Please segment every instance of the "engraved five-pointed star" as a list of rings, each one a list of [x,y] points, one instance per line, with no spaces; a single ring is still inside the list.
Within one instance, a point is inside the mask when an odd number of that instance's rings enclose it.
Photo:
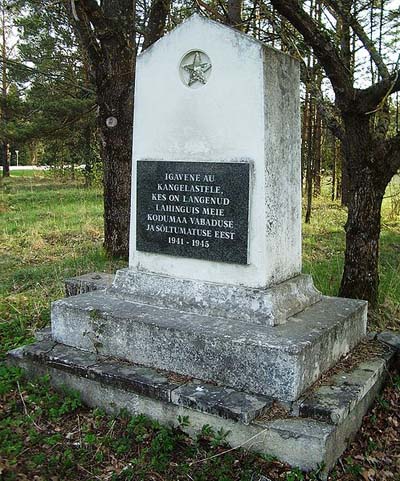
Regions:
[[[183,66],[183,69],[189,73],[188,86],[190,86],[197,81],[202,82],[200,83],[205,84],[207,80],[204,74],[211,68],[211,64],[206,62],[204,63],[201,62],[201,56],[200,52],[196,52],[192,63],[187,65]]]

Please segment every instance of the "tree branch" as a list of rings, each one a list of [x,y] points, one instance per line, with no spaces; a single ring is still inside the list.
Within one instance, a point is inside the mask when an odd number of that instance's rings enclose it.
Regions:
[[[271,0],[272,4],[279,13],[289,20],[304,38],[307,43],[312,47],[315,54],[322,66],[323,66],[335,92],[338,100],[351,97],[353,92],[353,87],[351,77],[351,73],[346,69],[338,51],[328,34],[322,29],[320,25],[311,18],[300,5],[299,0]]]
[[[335,137],[342,141],[344,139],[345,133],[342,125],[335,115],[333,111],[333,106],[331,105],[322,98],[322,94],[318,91],[319,95],[315,95],[317,102],[317,109],[321,116],[324,120],[326,125]]]
[[[358,37],[370,55],[372,59],[377,67],[380,74],[382,78],[388,78],[390,74],[381,56],[376,49],[373,43],[369,37],[366,33],[361,25],[355,17],[349,12],[345,10],[341,1],[342,0],[324,0],[325,3],[335,12],[342,17],[343,20],[347,22]]]
[[[242,23],[242,0],[228,0],[227,5],[228,6],[227,10],[228,24],[234,27],[239,28],[241,28],[240,27]]]
[[[97,36],[103,35],[110,30],[110,22],[115,23],[109,18],[106,19],[104,14],[99,4],[94,0],[75,0],[76,6],[80,5],[79,6],[81,10],[84,10],[88,18],[94,27],[97,32]]]
[[[380,106],[384,104],[388,97],[393,93],[400,91],[400,71],[398,70],[388,78],[381,81],[365,89],[356,91],[356,96],[360,101],[359,105],[362,107],[364,113],[369,114],[374,113],[381,108]]]
[[[227,19],[216,10],[205,2],[201,0],[195,0],[198,6],[204,8],[205,10],[213,15],[215,19],[217,19],[223,23],[225,24]]]
[[[95,65],[99,63],[101,59],[101,48],[97,40],[94,32],[90,25],[90,21],[85,12],[81,7],[79,3],[72,0],[63,0],[64,7],[70,19],[72,25],[85,51],[86,51],[92,65]]]
[[[147,28],[144,38],[143,47],[143,51],[163,36],[166,22],[171,6],[171,0],[154,0],[151,7],[149,17]]]

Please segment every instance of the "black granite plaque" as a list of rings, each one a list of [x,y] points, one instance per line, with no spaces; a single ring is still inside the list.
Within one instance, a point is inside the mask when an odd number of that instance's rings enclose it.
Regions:
[[[137,161],[137,225],[136,246],[137,250],[186,257],[241,264],[247,264],[248,234],[249,183],[249,163],[150,161]]]

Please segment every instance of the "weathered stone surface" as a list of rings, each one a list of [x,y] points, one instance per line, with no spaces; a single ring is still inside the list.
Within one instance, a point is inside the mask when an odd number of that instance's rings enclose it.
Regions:
[[[67,297],[76,295],[97,290],[103,290],[110,286],[115,278],[113,274],[93,272],[72,278],[65,279],[65,292]]]
[[[52,350],[46,353],[46,362],[52,366],[86,375],[88,367],[93,365],[97,362],[98,358],[97,354],[85,351],[60,344],[56,344]]]
[[[36,341],[51,340],[52,338],[51,327],[49,326],[42,329],[37,330],[35,333],[35,337]]]
[[[159,372],[153,369],[114,360],[112,361],[106,361],[98,363],[90,368],[88,372],[89,377],[100,380],[103,383],[106,379],[109,384],[114,384],[120,388],[135,392],[139,394],[153,398],[167,401],[171,401],[171,392],[181,385],[179,383],[169,381],[166,375]]]
[[[286,323],[275,327],[255,325],[250,329],[248,324],[232,319],[214,318],[115,299],[98,292],[94,292],[54,302],[52,308],[52,330],[54,339],[62,343],[108,356],[115,356],[140,364],[216,382],[241,390],[287,401],[294,400],[339,358],[357,344],[365,336],[366,316],[366,303],[362,301],[327,297],[293,317]]]
[[[45,358],[48,353],[53,349],[56,344],[56,342],[51,339],[44,339],[44,340],[36,343],[25,346],[23,353],[24,356],[29,356],[38,358],[42,359]]]
[[[117,271],[113,285],[107,291],[110,295],[124,299],[162,307],[166,307],[182,311],[215,317],[223,317],[240,321],[265,325],[276,325],[286,322],[289,317],[294,315],[320,300],[322,295],[314,288],[311,276],[305,275],[300,275],[268,289],[259,289],[185,279],[175,278],[124,269]]]
[[[199,380],[188,381],[184,379],[178,382],[176,374],[173,381],[168,378],[173,374],[110,358],[100,358],[95,354],[61,344],[52,343],[51,347],[47,340],[26,346],[10,351],[9,358],[14,362],[22,362],[23,358],[28,358],[34,362],[59,371],[66,371],[78,376],[91,379],[110,386],[143,396],[184,406],[196,411],[205,411],[228,419],[237,420],[248,423],[263,412],[272,403],[270,399],[233,390],[228,388],[209,385]]]
[[[400,332],[391,331],[387,331],[381,333],[377,335],[377,339],[381,341],[395,349],[396,349],[397,352],[400,352]]]
[[[326,380],[324,384],[316,388],[311,390],[303,397],[294,403],[292,411],[304,417],[310,417],[338,424],[342,423],[362,400],[365,396],[373,391],[378,391],[385,379],[388,370],[393,361],[394,355],[394,350],[389,349],[385,352],[383,352],[366,361],[358,363],[354,368],[349,371],[339,373]]]
[[[334,426],[312,420],[304,419],[297,420],[292,432],[290,426],[284,419],[282,423],[274,422],[264,425],[250,423],[249,425],[162,401],[145,397],[120,388],[114,385],[80,376],[76,373],[64,371],[48,366],[30,361],[26,357],[21,359],[14,358],[13,362],[26,369],[31,377],[40,376],[46,373],[50,374],[52,384],[57,388],[67,387],[79,391],[82,401],[90,406],[104,408],[108,413],[118,414],[122,408],[133,414],[144,414],[163,423],[175,426],[179,425],[178,416],[188,416],[190,424],[182,428],[194,438],[206,423],[215,430],[223,429],[224,432],[228,432],[227,441],[233,447],[241,446],[252,451],[273,455],[290,464],[309,470],[314,469],[324,462],[326,456],[325,445],[330,433],[334,431]]]
[[[283,461],[306,470],[315,469],[325,464],[325,474],[335,463],[359,428],[363,417],[378,391],[384,378],[384,373],[380,366],[388,361],[388,357],[384,354],[376,359],[361,364],[353,370],[360,375],[350,378],[348,373],[336,374],[338,387],[344,383],[359,385],[364,382],[364,395],[351,405],[350,411],[343,411],[343,415],[337,424],[308,418],[292,417],[267,421],[255,420],[247,424],[233,420],[239,418],[234,415],[244,407],[240,402],[231,412],[233,417],[229,420],[226,415],[229,411],[209,413],[204,409],[203,400],[192,397],[194,385],[191,383],[187,392],[192,399],[186,398],[180,405],[174,402],[162,400],[156,395],[152,398],[143,395],[140,385],[133,381],[131,389],[123,389],[121,384],[117,382],[106,364],[114,361],[101,362],[87,368],[86,372],[78,370],[62,369],[60,364],[49,364],[43,356],[44,346],[30,351],[39,353],[34,357],[23,353],[29,346],[13,350],[9,354],[8,361],[26,369],[31,377],[49,373],[54,387],[66,386],[79,391],[84,402],[91,406],[101,407],[109,412],[117,414],[123,408],[134,414],[142,413],[162,422],[177,425],[179,416],[188,416],[190,424],[184,428],[191,435],[195,437],[206,423],[216,430],[230,431],[227,440],[233,447],[241,446],[252,451],[274,455]],[[185,384],[173,390],[183,401],[185,394]],[[218,403],[225,388],[221,387],[218,392],[211,393],[211,397]],[[128,383],[131,373],[116,369],[120,378],[126,373]],[[364,373],[368,371],[375,372],[374,382],[370,382],[372,378]],[[249,412],[254,412],[254,403],[249,403]],[[241,401],[243,393],[237,392],[237,396]],[[88,360],[92,361],[91,354],[87,352]],[[79,357],[85,354],[79,353]]]
[[[193,409],[217,415],[222,417],[239,421],[247,424],[255,418],[263,413],[264,410],[272,404],[272,400],[261,396],[251,395],[225,387],[204,383],[200,381],[192,381],[174,390],[171,399],[173,403]]]

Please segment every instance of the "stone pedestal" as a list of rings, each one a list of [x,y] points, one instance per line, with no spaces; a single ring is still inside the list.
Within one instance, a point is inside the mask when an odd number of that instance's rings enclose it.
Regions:
[[[324,297],[314,305],[291,317],[284,324],[273,327],[255,323],[251,325],[236,318],[214,317],[112,297],[101,292],[94,292],[54,302],[52,308],[52,332],[54,341],[105,356],[115,356],[129,361],[218,383],[251,393],[262,394],[283,401],[294,401],[314,382],[343,355],[349,352],[364,336],[366,325],[366,303],[362,301]]]

